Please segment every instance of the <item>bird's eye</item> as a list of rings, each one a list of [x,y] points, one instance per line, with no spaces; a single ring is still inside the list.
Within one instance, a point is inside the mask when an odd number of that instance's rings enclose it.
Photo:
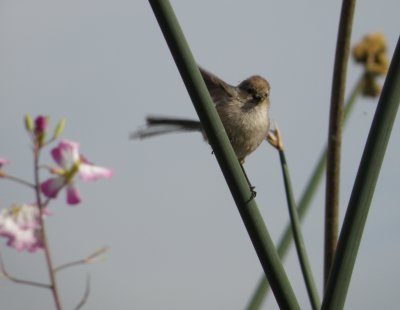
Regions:
[[[255,92],[253,88],[247,88],[246,90],[248,94],[254,94]]]
[[[263,97],[262,95],[256,93],[256,94],[253,95],[254,100],[258,102],[262,101]]]

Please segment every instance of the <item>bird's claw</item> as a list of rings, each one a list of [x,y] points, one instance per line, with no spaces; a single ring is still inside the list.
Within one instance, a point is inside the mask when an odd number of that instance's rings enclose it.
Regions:
[[[250,185],[250,189],[251,193],[250,198],[245,202],[247,203],[251,201],[256,197],[257,193],[255,190],[255,186]]]

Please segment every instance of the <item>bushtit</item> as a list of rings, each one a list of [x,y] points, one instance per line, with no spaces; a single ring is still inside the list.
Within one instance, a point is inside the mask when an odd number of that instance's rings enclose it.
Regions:
[[[203,78],[213,100],[218,113],[238,159],[242,165],[246,157],[256,149],[263,141],[267,137],[269,130],[269,95],[270,87],[268,82],[260,76],[256,75],[249,78],[243,81],[237,86],[231,86],[214,75],[201,68],[199,68]],[[207,139],[199,121],[177,118],[155,117],[147,117],[147,127],[132,133],[131,138],[145,138],[166,133],[184,131],[197,131],[202,132],[205,139]]]

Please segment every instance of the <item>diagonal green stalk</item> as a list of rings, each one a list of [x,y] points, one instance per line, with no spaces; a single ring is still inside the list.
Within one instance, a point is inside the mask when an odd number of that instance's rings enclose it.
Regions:
[[[322,179],[325,170],[327,149],[326,146],[320,157],[307,184],[298,204],[298,214],[301,221],[307,212],[311,204],[311,202]],[[247,306],[247,310],[256,310],[260,308],[265,297],[270,287],[267,279],[263,275]],[[344,125],[346,124],[355,104],[356,100],[363,90],[365,81],[365,74],[362,74],[352,91],[345,108],[344,119]],[[278,244],[278,252],[281,258],[285,257],[288,251],[292,238],[292,232],[290,224],[288,224]]]
[[[301,226],[299,217],[296,206],[295,200],[293,194],[290,176],[285,154],[283,149],[279,151],[280,159],[284,181],[287,200],[292,230],[295,243],[301,268],[308,295],[310,300],[311,305],[313,310],[318,310],[320,307],[320,300],[313,276],[305,246],[304,239],[301,230]]]
[[[332,84],[330,113],[329,120],[328,146],[327,157],[326,186],[325,209],[325,231],[324,254],[324,286],[325,286],[331,266],[337,243],[339,223],[339,207],[340,173],[341,149],[342,136],[344,101],[347,67],[349,55],[352,25],[356,0],[343,0],[342,4],[337,41],[334,68]]]
[[[343,309],[351,277],[369,210],[374,191],[388,142],[398,109],[400,101],[400,38],[399,38],[389,70],[382,91],[366,143],[357,174],[341,231],[336,254],[333,262],[332,269],[329,276],[321,309],[325,310],[330,309]]]
[[[168,0],[148,0],[151,6],[166,40],[192,101],[213,150],[229,187],[246,228],[266,275],[270,282],[277,301],[281,309],[291,310],[300,308],[272,240],[264,223],[254,199],[249,199],[252,195],[248,184],[223,127],[201,75],[171,6]]]

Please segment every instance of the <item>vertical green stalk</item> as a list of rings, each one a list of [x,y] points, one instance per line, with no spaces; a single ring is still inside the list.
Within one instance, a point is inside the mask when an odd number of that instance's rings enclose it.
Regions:
[[[328,141],[326,187],[325,220],[324,267],[324,286],[325,286],[329,273],[336,248],[338,232],[339,208],[340,167],[343,118],[343,112],[347,65],[350,47],[350,42],[353,18],[356,0],[343,0],[339,25],[332,85]]]
[[[338,244],[337,250],[327,284],[324,298],[322,306],[323,310],[343,309],[351,277],[366,221],[369,209],[380,170],[392,128],[398,109],[400,101],[400,38],[399,38],[389,70],[383,87],[382,92],[364,150],[346,213]]]
[[[317,288],[315,284],[306,250],[303,237],[301,231],[301,226],[299,216],[297,212],[295,201],[293,195],[292,187],[289,172],[288,166],[286,160],[285,154],[282,148],[279,152],[286,193],[288,206],[292,229],[294,239],[302,272],[307,291],[310,301],[313,310],[318,310],[321,306]]]
[[[168,0],[148,0],[151,6],[173,56],[203,127],[217,159],[234,199],[266,275],[270,282],[277,301],[281,309],[300,309],[275,247],[260,214],[255,199],[249,199],[252,195],[245,177],[217,113],[204,82],[171,6]]]
[[[301,221],[307,212],[311,204],[311,202],[322,179],[325,169],[327,148],[325,147],[314,169],[302,195],[299,201],[298,208],[298,214]],[[260,308],[270,286],[265,276],[263,275],[260,280],[258,285],[247,306],[246,309],[251,310],[256,310]],[[347,122],[355,104],[357,98],[361,93],[364,87],[365,79],[365,74],[362,75],[353,89],[351,94],[345,107],[344,126]],[[282,259],[286,256],[292,239],[292,230],[289,222],[278,244],[278,253]]]

